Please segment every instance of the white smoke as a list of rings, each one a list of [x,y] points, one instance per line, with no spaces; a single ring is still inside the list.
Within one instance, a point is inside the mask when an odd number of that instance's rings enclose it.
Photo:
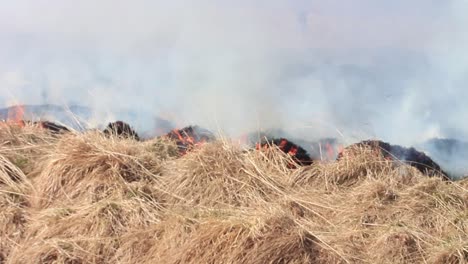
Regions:
[[[246,1],[209,0],[193,1],[116,1],[28,0],[0,1],[0,97],[3,104],[21,103],[36,104],[48,103],[85,105],[93,108],[95,124],[122,118],[121,113],[130,110],[140,114],[127,121],[143,130],[153,130],[151,118],[165,112],[177,117],[174,121],[179,125],[197,124],[234,135],[260,128],[278,127],[308,138],[324,136],[338,137],[343,134],[347,142],[374,137],[405,145],[411,145],[433,136],[467,139],[468,127],[464,121],[468,113],[468,106],[464,101],[468,93],[467,18],[468,5],[466,1],[399,1],[378,2],[370,0],[346,1],[331,0],[307,1]]]

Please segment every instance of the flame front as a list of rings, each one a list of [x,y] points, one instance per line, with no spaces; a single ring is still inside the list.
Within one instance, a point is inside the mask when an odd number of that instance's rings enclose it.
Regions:
[[[14,124],[23,127],[25,126],[24,118],[25,110],[23,105],[17,105],[12,107],[11,107],[8,112],[7,119],[7,123]]]
[[[211,139],[209,137],[198,134],[195,128],[191,127],[187,127],[182,129],[175,129],[168,133],[165,137],[175,141],[178,147],[180,155],[185,155],[188,151],[205,143]]]

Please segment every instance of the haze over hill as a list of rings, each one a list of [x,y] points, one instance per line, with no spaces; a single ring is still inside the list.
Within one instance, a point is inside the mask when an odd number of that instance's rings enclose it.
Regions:
[[[27,120],[38,121],[40,120],[57,122],[79,131],[95,128],[102,129],[108,122],[112,122],[116,120],[125,120],[135,127],[139,134],[144,138],[151,138],[166,133],[177,126],[170,121],[147,113],[128,111],[121,111],[108,116],[106,121],[97,121],[93,115],[94,111],[88,107],[73,105],[68,107],[48,104],[49,105],[22,105],[18,111],[18,106],[14,106],[0,109],[0,120],[5,120],[11,117],[12,113],[20,111],[23,119]],[[407,147],[412,146],[427,153],[453,178],[460,178],[468,175],[468,143],[458,139],[448,139],[432,138]],[[307,140],[307,137],[301,138],[299,133],[291,133],[286,129],[277,128],[261,131],[253,131],[245,132],[248,138],[246,143],[252,145],[266,137],[284,137],[288,138],[302,147],[315,159],[334,160],[340,149],[344,146],[348,145],[353,142],[345,142],[340,138],[326,137],[313,140]],[[402,144],[398,142],[391,142],[395,144]]]
[[[46,5],[40,1],[21,0],[2,3],[0,11],[0,102],[5,105],[28,104],[84,105],[93,109],[100,123],[124,107],[140,115],[170,113],[186,124],[191,123],[236,135],[259,128],[281,128],[295,131],[307,126],[300,136],[338,136],[337,129],[348,139],[356,140],[374,137],[407,145],[433,137],[468,138],[468,128],[463,121],[468,114],[464,98],[468,97],[466,73],[468,68],[466,48],[468,42],[466,14],[468,9],[467,1],[402,1],[380,2],[361,0],[345,3],[336,0],[318,1],[210,1],[133,1],[129,3],[110,1],[48,1]]]
[[[279,128],[296,138],[311,141],[326,137],[337,138],[347,143],[374,138],[406,146],[416,145],[434,137],[468,141],[468,125],[464,121],[468,116],[468,107],[464,99],[468,97],[468,65],[467,2],[462,0],[444,1],[404,1],[378,2],[370,0],[359,0],[347,3],[335,0],[309,1],[298,0],[248,1],[153,1],[139,0],[129,3],[106,0],[100,1],[46,1],[19,0],[2,3],[0,10],[0,105],[29,104],[81,105],[93,110],[88,121],[94,127],[119,119],[129,122],[140,131],[154,131],[155,116],[171,121],[179,127],[194,124],[235,137],[254,131]],[[69,122],[61,113],[59,119]],[[459,156],[452,154],[459,161]]]
[[[0,120],[6,120],[16,112],[21,112],[22,119],[36,121],[40,120],[57,122],[79,131],[95,128],[101,129],[109,123],[118,120],[127,120],[136,128],[141,135],[152,136],[167,132],[175,126],[169,121],[149,113],[126,110],[121,110],[102,116],[96,116],[95,111],[91,108],[78,105],[63,106],[50,104],[42,105],[26,105],[12,106],[4,108],[0,108]]]

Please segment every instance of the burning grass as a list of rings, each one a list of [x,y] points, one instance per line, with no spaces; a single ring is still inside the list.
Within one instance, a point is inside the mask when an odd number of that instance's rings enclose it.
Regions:
[[[165,138],[142,142],[115,136],[108,137],[98,132],[52,136],[48,133],[27,133],[29,128],[0,130],[8,143],[0,154],[0,263],[286,263],[468,263],[468,187],[466,179],[455,182],[444,181],[441,177],[429,177],[413,167],[386,159],[364,148],[335,162],[316,162],[306,167],[292,166],[294,159],[277,147],[246,151],[226,141],[205,143],[180,157],[178,145]],[[29,166],[19,166],[6,146],[18,149],[28,160]]]

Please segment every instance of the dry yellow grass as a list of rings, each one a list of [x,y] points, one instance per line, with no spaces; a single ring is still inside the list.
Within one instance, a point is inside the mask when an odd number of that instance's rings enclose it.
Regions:
[[[27,189],[30,189],[29,181],[24,173],[7,159],[4,156],[0,155],[0,263],[10,253],[11,249],[15,247],[23,235],[26,215],[26,207],[28,206],[26,197]]]
[[[81,135],[65,135],[52,146],[50,146],[38,160],[35,168],[30,174],[34,182],[35,192],[32,204],[36,207],[44,207],[56,204],[74,204],[78,201],[88,203],[97,201],[113,195],[122,196],[122,192],[130,189],[128,184],[137,182],[150,184],[158,181],[164,160],[170,158],[169,153],[163,154],[151,151],[161,144],[170,144],[163,142],[140,143],[130,139],[108,138],[97,132],[91,132]]]
[[[24,127],[12,124],[0,123],[0,154],[8,158],[13,163],[26,173],[30,172],[34,167],[37,160],[44,153],[43,151],[53,145],[58,137],[51,134],[35,125],[29,124],[25,125]]]
[[[228,143],[219,141],[204,145],[199,149],[169,163],[165,167],[165,172],[162,179],[167,195],[167,202],[171,205],[192,207],[197,206],[203,206],[216,208],[223,207],[245,207],[254,203],[271,201],[283,193],[286,187],[287,177],[284,177],[284,173],[289,173],[285,162],[282,169],[267,162],[275,160],[279,161],[283,155],[278,151],[268,159],[262,152],[246,152]]]
[[[0,148],[0,263],[468,263],[468,181],[447,182],[435,177],[430,178],[411,167],[390,162],[364,148],[334,163],[319,163],[306,167],[290,169],[291,159],[274,148],[264,151],[245,151],[227,141],[208,143],[179,159],[173,143],[160,139],[144,142],[105,137],[97,132],[64,135],[57,137],[27,128],[0,128],[0,135],[5,143]],[[27,158],[27,165],[18,161],[18,157]]]

